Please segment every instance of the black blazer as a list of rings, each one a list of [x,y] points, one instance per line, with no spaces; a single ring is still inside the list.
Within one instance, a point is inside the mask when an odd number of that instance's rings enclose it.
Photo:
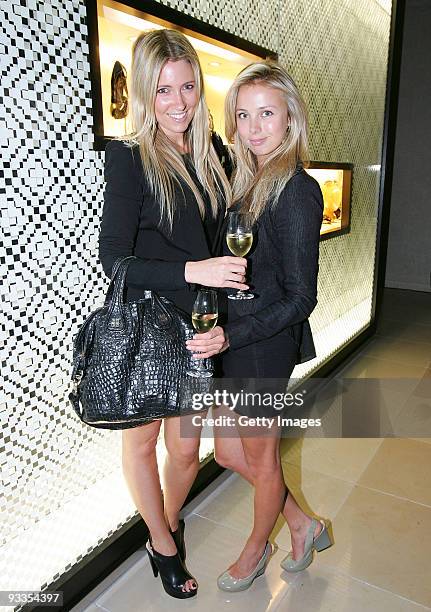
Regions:
[[[287,184],[274,208],[267,207],[257,223],[252,250],[248,256],[248,268],[247,279],[256,297],[250,300],[238,301],[229,300],[228,323],[225,327],[229,337],[230,345],[234,350],[279,334],[290,333],[298,345],[298,364],[316,357],[314,344],[308,318],[317,304],[317,284],[320,231],[323,215],[323,198],[318,182],[300,168]],[[230,253],[225,245],[224,254]]]
[[[160,208],[149,188],[143,168],[138,146],[131,148],[121,141],[110,141],[106,147],[105,162],[105,181],[104,204],[99,237],[99,257],[106,275],[111,278],[113,263],[118,258],[133,254],[139,258],[130,264],[126,278],[126,300],[133,301],[143,298],[145,290],[154,290],[172,300],[181,309],[190,315],[196,295],[195,287],[186,283],[184,276],[185,262],[211,258],[214,245],[209,243],[196,201],[190,188],[184,182],[174,188],[177,205],[171,233],[167,226],[160,227]],[[209,234],[213,234],[215,242],[222,225],[225,213],[224,199],[220,197],[219,214],[215,220],[209,217],[209,202],[197,179],[190,162],[186,162],[187,168],[202,194],[207,210],[205,222]]]

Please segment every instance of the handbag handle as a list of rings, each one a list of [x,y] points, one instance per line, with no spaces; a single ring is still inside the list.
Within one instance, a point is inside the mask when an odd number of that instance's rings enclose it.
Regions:
[[[126,327],[123,307],[124,303],[123,299],[126,274],[131,260],[136,259],[135,255],[117,259],[114,263],[112,276],[105,300],[105,305],[109,305],[105,326],[112,331],[125,331]]]
[[[106,328],[112,331],[124,332],[126,329],[126,323],[124,313],[124,300],[123,302],[125,279],[130,261],[137,258],[134,256],[128,256],[126,257],[117,259],[114,263],[112,276],[110,285],[108,289],[105,301],[105,306],[109,306],[105,324]],[[171,328],[173,323],[172,316],[168,309],[157,294],[151,290],[152,311],[154,316],[153,325],[160,330],[166,330]]]
[[[121,257],[116,259],[113,265],[112,270],[110,283],[105,297],[104,306],[108,306],[111,301],[116,279],[120,269],[120,266],[125,262],[129,260],[136,259],[136,256],[128,256],[126,257]],[[126,273],[129,264],[127,262]]]

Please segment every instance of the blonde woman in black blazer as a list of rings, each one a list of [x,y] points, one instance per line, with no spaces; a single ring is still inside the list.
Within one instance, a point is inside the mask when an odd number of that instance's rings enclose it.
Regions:
[[[133,46],[131,110],[134,133],[130,137],[109,143],[106,150],[105,171],[106,188],[99,242],[99,254],[105,273],[110,277],[115,259],[133,254],[138,258],[130,264],[126,278],[127,300],[133,301],[145,296],[145,290],[154,290],[170,299],[190,317],[198,284],[214,287],[248,287],[244,283],[245,261],[232,257],[211,257],[229,199],[230,187],[210,139],[209,115],[203,92],[202,73],[196,53],[186,38],[176,31],[160,30],[140,35]],[[162,495],[156,456],[156,446],[161,424],[160,420],[122,432],[122,457],[124,474],[135,504],[151,533],[147,548],[154,576],[160,575],[164,589],[171,596],[182,599],[196,596],[198,583],[185,566],[184,522],[179,520],[179,513],[199,469],[199,434],[192,438],[180,438],[180,417],[172,417],[164,421],[164,436],[167,454],[164,469],[164,486]],[[208,347],[212,354],[220,352],[226,345],[223,328],[215,327]]]

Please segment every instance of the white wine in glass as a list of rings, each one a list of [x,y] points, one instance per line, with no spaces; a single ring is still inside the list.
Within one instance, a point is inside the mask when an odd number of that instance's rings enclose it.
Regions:
[[[218,314],[202,314],[194,312],[192,314],[192,322],[193,326],[198,333],[203,333],[207,332],[211,330],[216,326],[218,318]]]
[[[230,212],[226,239],[227,245],[232,254],[238,257],[245,257],[250,250],[253,244],[252,221],[251,213]],[[254,299],[254,294],[250,292],[246,292],[242,290],[238,290],[236,294],[229,294],[228,299],[237,300]]]
[[[238,234],[231,233],[233,234],[228,233],[226,238],[228,247],[231,252],[236,256],[240,257],[244,257],[249,251],[252,245],[253,239],[253,235],[250,231],[250,233]]]
[[[197,333],[204,333],[210,331],[217,325],[218,315],[218,304],[216,291],[212,289],[199,289],[193,308],[192,315],[192,324]],[[187,371],[187,375],[194,377],[210,378],[213,374],[203,366],[202,360],[199,360],[199,365]]]

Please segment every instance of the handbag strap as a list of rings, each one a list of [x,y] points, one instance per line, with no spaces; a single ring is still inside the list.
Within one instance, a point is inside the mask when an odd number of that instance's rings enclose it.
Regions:
[[[120,271],[120,267],[125,265],[125,269],[124,280],[125,278],[130,261],[137,258],[134,256],[128,256],[126,257],[121,257],[116,259],[113,265],[110,283],[105,297],[104,306],[108,306],[111,301],[114,290],[115,284],[116,279]],[[126,266],[126,262],[128,262]],[[123,288],[124,290],[124,283]]]
[[[111,280],[105,300],[105,306],[108,306],[108,310],[105,324],[108,329],[115,331],[125,331],[126,327],[124,312],[124,292],[125,280],[128,268],[132,260],[136,259],[135,255],[117,259],[114,264]]]
[[[105,323],[106,328],[112,331],[125,332],[127,327],[124,309],[124,292],[125,280],[128,268],[132,260],[137,259],[134,255],[117,259],[114,264],[111,280],[107,293],[104,305],[108,307]],[[153,317],[154,315],[153,325],[160,330],[169,329],[173,323],[172,314],[166,304],[160,298],[156,292],[150,291],[145,292],[151,298]]]

